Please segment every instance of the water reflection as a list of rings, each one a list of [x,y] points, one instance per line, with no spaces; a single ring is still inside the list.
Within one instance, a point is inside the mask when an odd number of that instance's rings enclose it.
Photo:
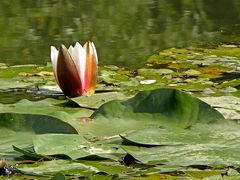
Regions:
[[[22,1],[18,0],[11,1],[3,0],[0,3],[0,62],[4,62],[12,64],[23,64],[30,63],[45,64],[50,61],[49,56],[49,46],[53,45],[57,46],[61,43],[68,45],[77,41],[84,42],[89,39],[95,42],[98,50],[99,57],[101,64],[114,64],[122,66],[134,66],[143,64],[147,57],[160,49],[172,47],[183,47],[204,45],[223,43],[239,43],[239,22],[240,2],[237,0],[221,0],[217,1],[211,0],[205,0],[201,1],[195,0],[186,1],[172,0],[80,0],[43,0],[41,1],[29,0]]]

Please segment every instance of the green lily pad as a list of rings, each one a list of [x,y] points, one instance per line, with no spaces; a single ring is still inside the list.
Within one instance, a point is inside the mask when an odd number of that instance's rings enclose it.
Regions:
[[[185,75],[186,74],[190,76],[196,76],[200,74],[201,74],[201,72],[193,69],[192,69],[185,71]]]
[[[211,122],[217,119],[223,118],[222,115],[212,108],[207,104],[192,96],[187,93],[174,89],[163,89],[165,88],[148,91],[144,91],[139,93],[134,97],[126,101],[114,101],[105,104],[98,109],[91,117],[94,118],[103,117],[101,116],[110,117],[122,118],[126,117],[130,120],[136,118],[144,119],[148,116],[156,118],[160,121],[159,126],[162,122],[164,125],[166,120],[166,124],[176,125],[179,127],[183,127],[185,128],[194,123],[203,121],[206,122]],[[114,104],[118,104],[120,102],[121,106],[114,111],[108,105]],[[211,118],[207,116],[211,114]],[[141,114],[144,117],[140,118]],[[168,118],[172,120],[169,122]]]
[[[217,179],[216,177],[219,177],[219,179],[223,179],[222,178],[221,174],[225,173],[224,172],[223,170],[206,170],[192,169],[188,169],[190,170],[185,170],[184,173],[192,178],[203,179],[205,180],[205,178],[207,179],[209,177],[213,177],[213,176]]]
[[[231,70],[231,68],[224,67],[218,66],[207,66],[209,67],[204,67],[198,68],[198,71],[201,73],[197,76],[201,77],[210,78],[217,78],[222,76],[222,73],[227,72]]]
[[[216,87],[221,88],[232,87],[236,87],[240,86],[240,78],[237,78],[229,81],[225,81]]]
[[[65,122],[58,117],[50,116],[46,115],[28,114],[8,113],[0,113],[0,127],[4,127],[15,131],[22,131],[24,132],[29,131],[37,133],[37,134],[48,133],[52,132],[53,133],[72,133],[74,134],[78,132],[69,124]]]
[[[231,122],[225,121],[227,122],[222,122],[209,125],[207,124],[197,124],[188,129],[174,129],[174,130],[167,128],[153,128],[140,130],[120,136],[125,140],[132,143],[137,143],[143,145],[153,146],[168,145],[180,145],[193,144],[216,143],[220,142],[221,143],[229,142],[233,143],[232,140],[234,139],[233,136],[238,137],[240,134],[236,134],[236,130],[238,127],[235,122]],[[216,131],[210,131],[215,129]],[[226,137],[223,137],[225,133]]]
[[[192,96],[187,93],[174,89],[157,89],[150,91],[144,91],[139,93],[134,97],[126,101],[115,100],[104,104],[97,110],[92,114],[93,121],[83,123],[79,130],[83,133],[102,136],[109,135],[114,135],[132,130],[142,129],[152,127],[159,127],[182,128],[187,128],[196,123],[202,122],[205,123],[210,123],[223,118],[221,114],[212,108],[207,104]]]
[[[170,58],[162,56],[161,54],[155,54],[151,56],[150,56],[147,61],[152,64],[167,64],[171,62],[172,60]]]
[[[23,149],[32,145],[32,138],[35,134],[52,133],[59,133],[78,134],[77,130],[73,127],[74,123],[73,122],[71,126],[71,116],[63,112],[59,112],[56,114],[49,115],[33,114],[7,113],[0,113],[0,130],[1,128],[0,138],[2,143],[0,148],[1,150],[1,155],[15,157],[17,153],[12,153],[13,149],[12,148],[13,145]]]
[[[211,88],[214,84],[211,80],[210,82],[207,78],[192,78],[184,79],[186,80],[175,78],[177,79],[172,79],[172,82],[168,84],[169,87],[173,87],[175,88],[184,90],[192,92],[197,92],[202,91],[207,88]]]
[[[69,161],[67,160],[51,160],[53,161],[38,162],[32,165],[22,165],[18,167],[21,170],[25,172],[30,172],[38,174],[43,174],[53,175],[56,173],[60,173],[72,175],[78,176],[76,175],[83,176],[90,176],[94,174],[99,172],[100,171],[96,168],[95,167],[86,165],[80,162]]]
[[[101,70],[99,74],[99,77],[98,78],[100,82],[104,83],[104,84],[117,86],[120,82],[125,80],[126,82],[128,79],[128,77],[127,76],[118,74],[116,71],[105,70]]]
[[[93,161],[89,161],[83,160],[79,161],[61,160],[51,160],[53,161],[37,162],[34,164],[19,165],[18,168],[22,171],[30,173],[42,174],[46,174],[53,175],[57,173],[67,174],[69,178],[70,177],[74,178],[83,177],[92,177],[93,175],[102,174],[102,177],[105,178],[109,177],[109,175],[117,175],[121,173],[124,173],[130,170],[128,167],[121,165],[117,162],[113,162]]]
[[[235,149],[233,152],[233,147],[229,147],[222,145],[222,146],[211,144],[196,144],[194,145],[190,145],[168,146],[158,146],[149,148],[145,147],[133,146],[126,146],[122,147],[123,149],[137,160],[143,163],[148,164],[164,164],[173,165],[186,166],[203,165],[221,168],[228,166],[239,166],[239,158],[236,154],[239,147],[235,147]],[[228,153],[234,153],[231,155]]]
[[[97,93],[91,96],[87,97],[86,96],[82,96],[74,98],[69,99],[69,100],[78,104],[80,106],[78,107],[91,108],[98,108],[103,104],[109,101],[119,99],[126,99],[126,96],[121,92],[108,92],[104,93]]]
[[[217,109],[217,110],[223,114],[226,119],[231,119],[240,120],[240,98],[233,96],[222,96],[218,97],[203,97],[200,99],[210,104]]]
[[[124,166],[119,163],[120,162],[114,161],[108,161],[110,162],[104,161],[106,162],[102,161],[98,161],[100,162],[94,161],[88,161],[85,160],[81,161],[81,162],[87,165],[89,165],[95,167],[101,171],[99,172],[103,172],[108,174],[109,175],[113,175],[121,173],[130,171],[131,169],[130,167]]]
[[[117,159],[119,158],[115,155],[117,154],[117,149],[111,146],[109,146],[101,144],[96,144],[89,142],[82,136],[78,134],[79,135],[61,134],[42,134],[44,135],[39,135],[35,136],[33,140],[34,148],[37,154],[44,155],[65,155],[71,158],[71,159],[75,159],[84,158],[92,156],[97,156],[103,158]]]
[[[72,122],[73,119],[78,119],[82,117],[89,117],[93,112],[94,111],[89,109],[83,108],[77,108],[68,103],[68,100],[58,100],[50,98],[48,98],[43,100],[37,101],[31,101],[24,99],[23,99],[16,103],[10,104],[1,104],[0,102],[0,106],[2,113],[11,113],[24,114],[45,115],[49,115],[54,116],[57,118],[62,116],[64,117],[66,122]]]
[[[173,70],[169,69],[138,69],[138,73],[140,76],[149,77],[160,76],[166,74],[170,74],[174,72]]]
[[[0,88],[2,90],[4,90],[16,88],[24,88],[28,86],[31,86],[32,84],[32,83],[20,81],[19,80],[18,78],[0,78],[1,87]]]
[[[41,66],[29,64],[30,65],[21,65],[11,66],[0,70],[0,75],[1,79],[3,77],[8,78],[17,76],[18,74],[23,72],[28,73],[33,73],[41,71],[43,68],[43,66]]]
[[[84,144],[86,144],[87,140],[83,137],[80,135],[72,134],[74,135],[66,134],[42,134],[44,135],[39,135],[34,137],[33,141],[34,149],[37,154],[48,155],[66,155],[73,159],[74,159],[87,156],[90,153],[86,153]]]
[[[52,132],[53,133],[77,133],[77,130],[80,125],[79,121],[84,117],[88,117],[92,114],[93,110],[88,109],[84,108],[80,108],[69,104],[67,100],[58,100],[49,98],[39,101],[31,101],[24,99],[16,103],[12,104],[0,104],[1,111],[0,116],[1,117],[0,124],[2,120],[4,126],[7,126],[12,129],[15,128],[15,130],[29,130],[42,133]],[[18,126],[19,123],[19,128],[14,126]]]
[[[50,81],[54,81],[54,78],[52,72],[48,71],[46,71],[44,70],[48,68],[47,67],[38,65],[19,65],[17,66],[13,66],[7,67],[3,69],[0,69],[0,80],[1,84],[2,84],[0,89],[19,88],[27,87],[28,86],[32,86],[38,84],[45,84],[45,83]]]
[[[124,149],[132,156],[143,163],[150,164],[159,164],[174,165],[185,166],[202,165],[216,167],[234,166],[238,167],[240,163],[240,157],[237,152],[240,147],[240,140],[239,126],[237,123],[229,121],[222,121],[218,122],[213,122],[210,124],[198,123],[187,129],[172,129],[168,128],[164,129],[159,128],[140,130],[121,136],[124,140],[136,146],[123,146]],[[145,146],[152,146],[150,147],[143,147]]]
[[[26,157],[31,158],[29,159],[37,160],[42,159],[45,157],[41,155],[35,153],[31,145],[31,148],[28,148],[24,147],[24,149],[16,146],[14,144],[13,146],[13,150],[22,154]],[[49,157],[48,157],[49,159],[51,158]],[[32,141],[31,144],[32,146]]]
[[[170,63],[169,63],[167,67],[173,69],[175,69],[179,71],[180,70],[189,69],[193,69],[193,70],[197,68],[198,67],[197,65],[190,62],[182,61],[174,61]]]
[[[212,79],[225,78],[225,73],[233,73],[237,74],[238,72],[237,70],[240,65],[239,57],[238,53],[240,48],[234,47],[236,48],[230,48],[221,46],[213,49],[202,49],[198,48],[184,49],[179,49],[173,48],[161,51],[159,54],[151,56],[147,62],[152,63],[152,67],[159,68],[167,67],[176,70],[177,72],[172,74],[175,75],[180,76],[180,78],[186,78],[186,76],[203,77]],[[175,84],[170,79],[169,84]],[[187,85],[186,87],[179,87],[187,90]],[[161,65],[165,63],[165,66]],[[166,62],[165,60],[169,60]],[[156,81],[157,80],[155,76]]]
[[[161,164],[176,165],[183,166],[204,165],[221,168],[228,166],[239,166],[239,157],[237,154],[237,149],[240,147],[235,147],[235,149],[233,152],[233,147],[229,147],[222,145],[222,146],[211,144],[196,144],[194,145],[190,145],[168,146],[158,146],[149,148],[145,147],[133,146],[124,146],[123,149],[132,156],[139,161],[146,164]]]
[[[28,147],[32,145],[32,141],[31,136],[32,138],[33,134],[32,132],[18,132],[2,127],[0,127],[0,139],[1,143],[0,148],[0,157],[8,156],[9,157],[13,158],[19,156],[19,153],[14,152],[12,146],[14,145],[19,147],[22,148]]]

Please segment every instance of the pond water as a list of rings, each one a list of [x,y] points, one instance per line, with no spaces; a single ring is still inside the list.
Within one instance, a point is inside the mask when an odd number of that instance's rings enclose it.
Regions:
[[[2,0],[0,3],[0,62],[11,64],[45,64],[50,61],[50,45],[58,46],[62,43],[68,46],[77,41],[83,43],[87,40],[92,40],[96,44],[101,65],[108,64],[114,64],[120,66],[134,67],[142,65],[150,55],[162,49],[173,47],[179,47],[200,46],[209,47],[224,43],[229,44],[239,44],[240,40],[240,0],[218,0],[217,3],[213,0],[188,0],[184,1],[174,0],[83,0],[44,0],[40,1],[30,0],[23,1],[17,0],[12,1]]]

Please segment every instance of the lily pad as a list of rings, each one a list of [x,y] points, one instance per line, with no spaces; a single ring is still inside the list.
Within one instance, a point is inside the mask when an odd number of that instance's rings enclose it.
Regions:
[[[162,136],[161,131],[154,130],[153,132],[146,134],[142,141],[134,135],[132,138],[130,133],[128,138],[131,140],[140,144],[145,142],[150,139],[151,141],[147,144],[149,144],[158,142],[161,146],[148,147],[140,146],[123,146],[123,149],[132,156],[139,161],[143,163],[150,164],[159,164],[174,165],[185,166],[202,165],[215,167],[238,166],[240,164],[238,151],[239,147],[239,138],[240,134],[238,132],[239,127],[235,125],[225,125],[223,124],[219,125],[204,125],[196,126],[191,130],[185,130],[179,133],[178,131],[174,134],[175,131],[168,130],[169,134],[166,136],[167,132],[162,135],[167,137],[158,138]],[[167,136],[170,137],[168,142]]]
[[[33,65],[35,64],[30,64],[28,65],[17,65],[8,67],[0,70],[0,77],[6,77],[8,78],[17,76],[18,74],[23,72],[28,73],[35,73],[41,71],[43,68],[43,66]]]
[[[104,104],[97,110],[92,114],[93,121],[88,122],[82,124],[80,131],[88,134],[105,136],[103,135],[112,135],[126,132],[132,130],[142,129],[152,127],[159,127],[182,128],[187,128],[196,123],[202,122],[203,123],[211,123],[224,117],[221,114],[202,101],[192,96],[187,93],[174,89],[157,89],[150,91],[144,91],[139,93],[134,97],[130,99],[125,101],[115,100]]]
[[[73,119],[78,119],[82,117],[89,117],[93,112],[94,111],[89,109],[83,108],[76,108],[76,104],[74,107],[71,103],[70,105],[67,100],[58,100],[50,98],[48,98],[43,100],[37,101],[31,101],[24,99],[23,99],[16,103],[10,104],[0,104],[0,106],[2,113],[12,113],[23,114],[44,115],[48,115],[53,116],[57,118],[59,117],[61,119],[69,123],[69,122],[73,122]]]
[[[44,115],[28,114],[8,113],[0,113],[0,127],[4,127],[15,131],[28,131],[38,133],[36,134],[48,133],[52,132],[53,133],[72,133],[74,134],[78,132],[71,125],[56,117],[52,116]]]
[[[21,165],[17,167],[22,171],[30,173],[33,173],[53,175],[56,173],[61,173],[68,174],[68,177],[76,178],[85,177],[91,177],[98,174],[102,174],[102,178],[107,179],[105,178],[112,177],[108,175],[116,175],[127,172],[131,169],[127,167],[119,164],[120,163],[114,162],[92,161],[81,160],[81,161],[59,160],[53,160],[51,161],[41,162],[37,162],[34,164]]]
[[[216,121],[209,124],[199,122],[186,129],[159,128],[155,128],[140,130],[120,135],[126,142],[133,146],[123,146],[123,149],[137,160],[143,163],[150,164],[161,164],[170,165],[189,166],[200,165],[218,167],[234,166],[238,167],[240,163],[240,157],[237,152],[240,147],[240,141],[239,124],[235,122],[223,120],[224,121]]]
[[[31,136],[32,138],[33,134],[32,132],[18,132],[2,127],[0,127],[0,139],[1,143],[0,148],[0,157],[8,156],[9,157],[13,158],[19,156],[19,153],[14,152],[12,146],[15,145],[22,148],[28,147],[32,145],[32,141]]]
[[[96,168],[95,167],[86,165],[79,162],[70,161],[64,160],[51,160],[53,161],[39,162],[38,162],[32,165],[22,165],[19,167],[18,168],[23,171],[26,172],[37,174],[53,175],[56,173],[61,173],[78,176],[91,176],[91,175],[99,172],[100,171]]]
[[[231,119],[240,120],[240,98],[233,96],[222,96],[218,97],[203,97],[200,99],[210,104],[217,109],[224,115],[226,119]]]
[[[225,81],[219,85],[218,84],[218,88],[231,87],[236,87],[240,86],[240,78],[237,78],[229,81]]]
[[[109,101],[119,99],[126,99],[126,96],[121,92],[107,92],[103,93],[97,93],[93,95],[88,97],[84,96],[82,96],[74,98],[69,99],[69,100],[78,104],[80,106],[78,107],[91,108],[95,109],[98,108],[103,104]]]
[[[173,70],[169,69],[138,69],[138,73],[140,76],[149,77],[160,76],[166,74],[170,74],[174,72]]]
[[[42,134],[44,135],[39,135],[34,137],[33,141],[34,149],[37,154],[48,155],[66,155],[73,159],[79,158],[80,157],[84,157],[90,154],[85,152],[84,150],[85,146],[83,145],[87,143],[87,141],[85,138],[80,135],[58,134]]]
[[[33,140],[34,148],[37,154],[44,155],[64,155],[70,157],[71,159],[75,159],[84,158],[92,156],[103,158],[118,159],[117,155],[117,151],[119,150],[113,147],[117,145],[109,146],[101,144],[96,144],[89,142],[82,136],[78,134],[79,135],[61,134],[42,134],[44,135],[39,135],[35,136]]]

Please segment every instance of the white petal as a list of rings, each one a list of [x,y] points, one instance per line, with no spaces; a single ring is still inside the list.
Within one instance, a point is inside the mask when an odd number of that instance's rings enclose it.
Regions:
[[[74,49],[72,45],[68,48],[69,53],[72,54]]]
[[[81,44],[77,42],[74,47],[72,51],[71,49],[72,53],[71,51],[70,53],[75,63],[79,73],[80,78],[82,82],[83,83],[84,83],[85,77],[86,61],[86,54],[85,49],[80,45]]]
[[[140,80],[140,84],[147,85],[152,84],[156,82],[156,80],[142,80],[141,82]]]
[[[95,57],[96,64],[98,64],[98,59],[97,52],[95,46],[93,42],[90,42],[91,47],[92,47],[90,51],[90,53],[93,53]]]
[[[53,69],[55,75],[57,71],[56,69],[57,67],[58,51],[54,46],[53,46],[51,46],[51,58]]]

